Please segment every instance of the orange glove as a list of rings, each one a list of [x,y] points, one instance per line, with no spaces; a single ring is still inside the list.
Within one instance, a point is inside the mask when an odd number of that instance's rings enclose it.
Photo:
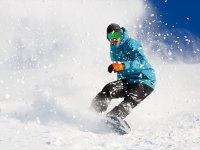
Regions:
[[[112,71],[117,72],[124,70],[124,64],[119,62],[115,62],[117,63],[111,63],[113,64],[109,65],[108,70],[109,73],[112,73]]]

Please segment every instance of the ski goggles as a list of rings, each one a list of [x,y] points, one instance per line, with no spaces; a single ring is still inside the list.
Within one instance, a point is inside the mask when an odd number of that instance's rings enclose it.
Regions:
[[[117,39],[121,37],[121,32],[110,32],[112,33],[108,33],[108,37],[110,40]]]

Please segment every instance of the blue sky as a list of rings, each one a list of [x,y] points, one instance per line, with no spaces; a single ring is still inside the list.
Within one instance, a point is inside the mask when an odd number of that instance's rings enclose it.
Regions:
[[[161,26],[159,31],[162,35],[166,35],[167,32],[170,36],[163,41],[161,41],[165,43],[169,46],[168,47],[167,51],[171,51],[167,53],[169,54],[173,54],[169,56],[162,53],[162,57],[165,57],[171,61],[173,61],[181,57],[185,62],[194,63],[200,63],[200,47],[199,43],[200,35],[200,0],[149,0],[150,3],[152,3],[153,10],[155,10],[158,17],[161,22]],[[155,39],[159,41],[160,39],[155,36]],[[163,47],[159,47],[163,51]]]
[[[154,5],[156,9],[161,17],[162,22],[167,23],[166,27],[167,26],[168,28],[172,28],[187,29],[188,30],[197,36],[200,37],[200,0],[150,0]]]

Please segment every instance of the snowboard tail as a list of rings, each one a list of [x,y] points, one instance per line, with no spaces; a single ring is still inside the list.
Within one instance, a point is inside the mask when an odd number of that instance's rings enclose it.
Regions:
[[[127,122],[119,117],[111,116],[107,117],[106,116],[106,121],[105,121],[108,127],[114,131],[116,133],[120,135],[122,135],[130,133],[131,129]]]

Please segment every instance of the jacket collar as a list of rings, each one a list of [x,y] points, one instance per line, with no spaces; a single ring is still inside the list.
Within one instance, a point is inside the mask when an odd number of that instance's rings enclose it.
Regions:
[[[123,27],[121,28],[122,32],[122,36],[119,46],[120,44],[120,46],[124,44],[127,39],[129,38],[128,31],[128,30]]]

